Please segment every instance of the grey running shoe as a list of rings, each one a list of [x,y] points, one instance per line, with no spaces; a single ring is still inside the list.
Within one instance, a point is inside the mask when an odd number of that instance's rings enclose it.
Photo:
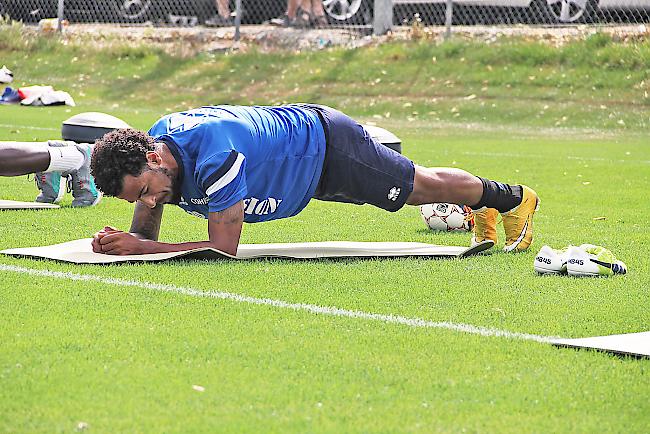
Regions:
[[[36,184],[40,192],[36,199],[36,202],[45,203],[58,203],[62,198],[66,191],[66,185],[65,180],[60,172],[36,172],[35,177]],[[60,140],[48,140],[48,146],[55,147],[63,147],[73,143]]]
[[[69,173],[71,179],[73,200],[72,207],[84,207],[95,206],[100,202],[102,195],[97,189],[93,178],[90,173],[90,162],[93,145],[86,143],[74,143],[78,150],[85,156],[85,160],[82,166],[77,170]]]
[[[38,172],[35,175],[36,186],[41,191],[34,201],[42,203],[58,203],[62,198],[66,190],[65,178],[63,178],[60,172],[46,172],[48,173]]]

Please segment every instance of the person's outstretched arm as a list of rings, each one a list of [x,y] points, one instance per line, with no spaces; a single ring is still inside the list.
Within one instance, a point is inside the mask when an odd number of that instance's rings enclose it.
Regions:
[[[130,234],[110,227],[106,227],[95,235],[92,243],[94,252],[117,255],[126,255],[156,253],[173,252],[208,247],[213,248],[232,255],[236,255],[243,224],[244,214],[241,200],[234,205],[220,212],[210,212],[208,218],[208,229],[209,241],[175,243],[163,243],[157,241],[162,215],[162,204],[150,209],[139,203],[137,203]]]

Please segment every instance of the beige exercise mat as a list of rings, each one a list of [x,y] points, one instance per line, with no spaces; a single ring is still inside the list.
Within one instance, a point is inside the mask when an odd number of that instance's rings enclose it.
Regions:
[[[572,339],[556,339],[552,341],[553,345],[564,347],[594,349],[596,350],[640,357],[650,357],[650,331],[644,332],[614,335],[593,337]]]
[[[409,256],[438,258],[451,257],[464,257],[476,254],[493,246],[494,242],[488,241],[471,248],[456,246],[442,246],[411,242],[355,242],[339,241],[304,243],[262,244],[240,244],[236,257],[212,248],[203,248],[179,252],[120,256],[92,252],[91,239],[82,239],[49,246],[26,248],[7,249],[0,252],[5,255],[43,258],[81,264],[107,264],[125,262],[163,261],[176,258],[193,259],[221,259],[226,258],[237,259],[276,258],[301,259],[370,257],[405,257]]]
[[[0,210],[13,210],[36,209],[51,209],[60,208],[59,205],[47,203],[31,202],[24,202],[9,200],[0,200]]]

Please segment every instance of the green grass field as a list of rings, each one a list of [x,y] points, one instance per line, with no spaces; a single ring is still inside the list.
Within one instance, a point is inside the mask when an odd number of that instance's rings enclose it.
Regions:
[[[397,43],[355,51],[337,49],[301,54],[248,52],[232,55],[175,59],[149,48],[59,46],[53,39],[19,40],[16,29],[0,29],[0,59],[15,71],[19,85],[47,83],[71,92],[79,106],[46,108],[0,106],[0,140],[40,140],[59,137],[61,121],[78,112],[104,110],[144,130],[164,112],[207,103],[261,103],[309,101],[334,105],[361,119],[390,129],[402,138],[404,153],[422,165],[459,167],[501,181],[528,184],[543,200],[535,221],[536,239],[530,251],[516,255],[499,252],[463,260],[395,260],[196,262],[109,266],[81,266],[0,256],[0,432],[13,432],[275,432],[647,432],[650,425],[650,361],[552,347],[535,341],[460,332],[444,328],[410,326],[216,297],[216,292],[273,300],[544,336],[581,337],[650,330],[650,223],[647,192],[650,181],[649,43],[619,44],[599,36],[558,49],[515,39],[490,46],[458,41],[449,44]],[[314,201],[296,218],[244,227],[242,243],[342,240],[371,241],[412,241],[459,245],[469,244],[470,234],[437,234],[426,230],[415,207],[391,214],[371,208]],[[58,211],[0,211],[0,249],[51,244],[89,236],[106,224],[128,229],[133,205],[109,198],[93,209],[71,209],[69,194]],[[535,253],[544,243],[555,247],[588,242],[605,245],[628,265],[629,274],[605,280],[536,275],[531,267]],[[205,222],[168,206],[160,238],[169,242],[204,239]],[[20,177],[0,179],[0,198],[30,201],[38,194],[31,180]],[[85,281],[47,271],[97,277]],[[152,284],[173,285],[166,292]]]

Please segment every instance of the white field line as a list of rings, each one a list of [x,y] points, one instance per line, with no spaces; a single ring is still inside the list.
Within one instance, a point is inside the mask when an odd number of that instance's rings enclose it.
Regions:
[[[121,279],[101,277],[95,275],[81,274],[34,269],[4,264],[0,264],[0,271],[10,272],[34,276],[79,281],[96,282],[111,285],[136,287],[151,290],[176,293],[193,297],[201,297],[228,300],[240,303],[271,306],[276,308],[307,312],[315,314],[362,319],[402,325],[412,327],[444,329],[483,336],[533,341],[543,343],[549,343],[558,337],[543,336],[502,330],[460,323],[442,322],[436,322],[418,318],[348,310],[330,306],[323,306],[301,303],[291,303],[286,301],[246,296],[232,293],[216,291],[204,291],[191,288]]]
[[[55,131],[59,132],[60,128],[41,127],[24,125],[10,124],[0,124],[0,128],[15,128],[31,130]]]

